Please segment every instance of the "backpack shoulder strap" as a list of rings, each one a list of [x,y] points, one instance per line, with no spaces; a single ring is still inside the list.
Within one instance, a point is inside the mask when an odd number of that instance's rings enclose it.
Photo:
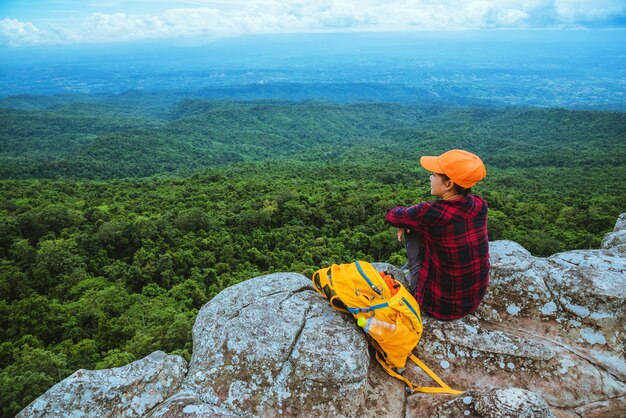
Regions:
[[[414,392],[436,393],[457,394],[461,394],[465,392],[457,390],[451,388],[440,379],[433,371],[414,355],[411,353],[409,357],[438,384],[441,386],[437,387],[423,387],[417,386],[411,382],[406,378],[393,370],[380,356],[380,353],[376,349],[376,358],[377,360],[388,374],[402,381]]]

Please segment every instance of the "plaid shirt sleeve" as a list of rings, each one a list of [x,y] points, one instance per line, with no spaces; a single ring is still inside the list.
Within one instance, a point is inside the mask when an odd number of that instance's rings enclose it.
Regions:
[[[459,199],[450,201],[439,200],[408,207],[399,206],[388,211],[386,215],[386,221],[393,226],[410,229],[412,233],[419,233],[422,241],[424,257],[420,269],[419,279],[414,296],[424,310],[437,318],[447,320],[460,318],[474,311],[480,304],[486,292],[489,278],[489,259],[487,225],[487,205],[480,196],[469,195]]]

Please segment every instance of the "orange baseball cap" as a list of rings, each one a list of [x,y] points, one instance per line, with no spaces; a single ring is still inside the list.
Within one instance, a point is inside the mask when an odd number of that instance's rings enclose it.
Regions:
[[[474,154],[463,150],[454,149],[446,152],[438,156],[424,156],[420,158],[420,163],[425,169],[434,173],[444,174],[457,184],[464,188],[469,188],[471,187],[486,176],[486,169],[481,159]]]

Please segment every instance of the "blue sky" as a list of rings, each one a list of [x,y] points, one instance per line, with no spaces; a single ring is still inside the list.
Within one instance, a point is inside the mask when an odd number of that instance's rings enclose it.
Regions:
[[[107,0],[0,0],[0,46],[59,45],[66,44],[128,42],[150,40],[179,40],[210,41],[224,37],[260,34],[318,32],[363,31],[370,32],[436,30],[547,29],[626,29],[626,0],[355,0],[230,0],[216,1],[194,0],[133,0],[129,1]]]

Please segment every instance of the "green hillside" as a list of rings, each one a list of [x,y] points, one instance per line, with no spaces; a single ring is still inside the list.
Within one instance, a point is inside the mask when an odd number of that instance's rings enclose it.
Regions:
[[[471,149],[480,154],[489,165],[501,168],[591,166],[618,167],[625,154],[626,113],[575,111],[559,109],[502,109],[414,106],[380,103],[358,104],[340,104],[317,102],[237,102],[185,100],[172,105],[157,101],[148,106],[132,106],[122,99],[101,99],[95,103],[56,103],[44,109],[0,109],[3,124],[0,128],[0,178],[42,178],[107,179],[164,175],[188,175],[201,168],[284,157],[306,160],[322,159],[351,147],[386,145],[375,157],[411,159],[415,154],[434,153],[454,147]]]
[[[142,116],[137,115],[137,108],[131,116],[121,116],[119,112],[126,109],[125,105],[118,109],[110,104],[57,106],[43,110],[3,110],[1,116],[9,122],[0,132],[0,178],[53,178],[104,179],[150,176],[160,174],[188,174],[199,168],[299,154],[317,145],[335,146],[358,143],[372,136],[377,137],[386,129],[412,126],[430,110],[426,109],[388,104],[339,105],[327,103],[235,102],[213,102],[187,100],[169,108],[164,108],[158,118],[148,112]]]

